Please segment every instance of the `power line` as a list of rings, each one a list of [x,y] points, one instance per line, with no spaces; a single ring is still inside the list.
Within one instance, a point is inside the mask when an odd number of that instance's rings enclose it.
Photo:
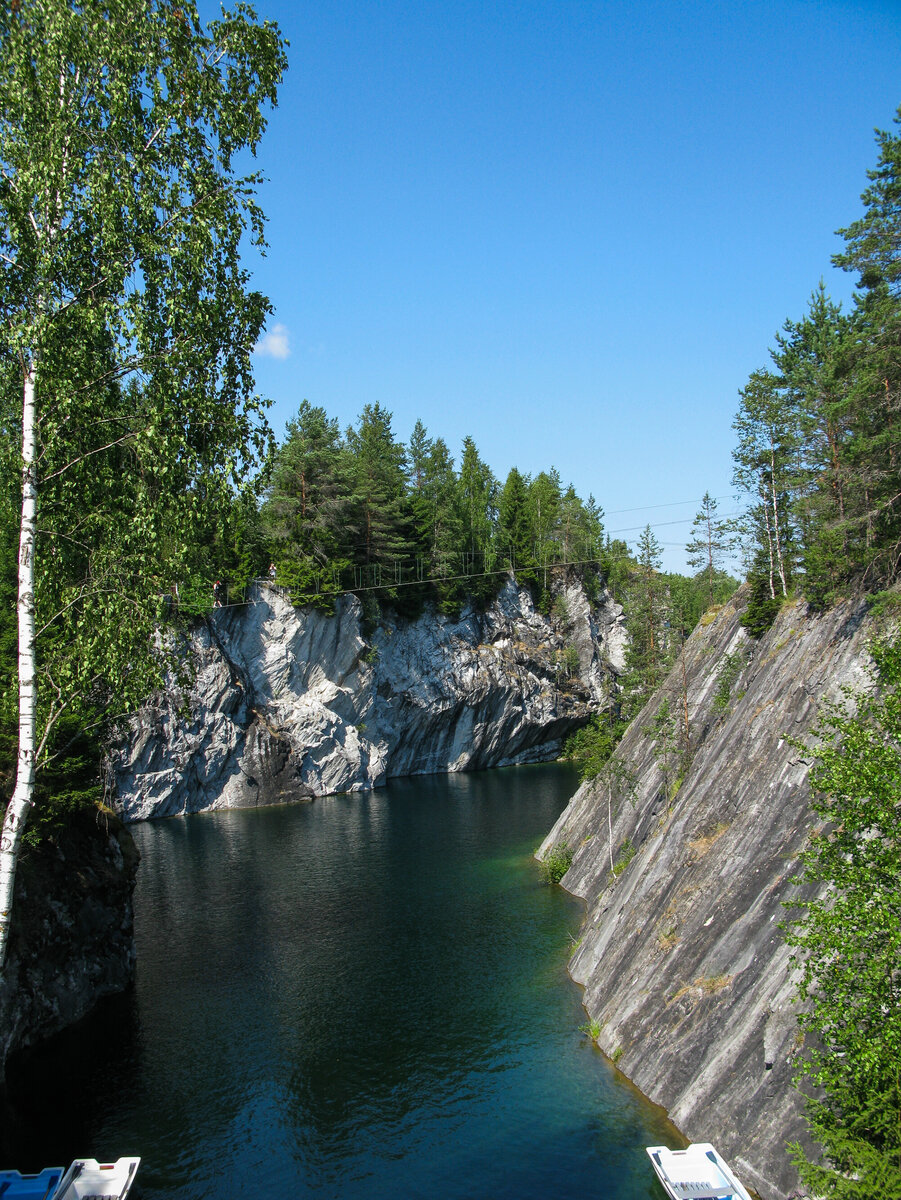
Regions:
[[[615,510],[605,511],[604,516],[620,515],[631,512],[644,511],[650,511],[661,508],[680,506],[686,504],[697,504],[701,502],[695,498],[695,499],[678,502],[668,502],[652,505],[647,505]],[[734,494],[730,494],[727,496],[710,497],[715,502],[724,499],[732,499]]]

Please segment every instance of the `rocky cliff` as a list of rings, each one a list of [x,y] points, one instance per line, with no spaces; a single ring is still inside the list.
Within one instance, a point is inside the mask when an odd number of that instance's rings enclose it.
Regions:
[[[132,837],[113,813],[91,810],[78,816],[60,833],[24,850],[18,868],[8,957],[0,983],[0,1082],[8,1055],[45,1039],[80,1019],[105,995],[125,989],[133,977],[135,965],[132,896],[139,857]]]
[[[598,1044],[651,1099],[662,1105],[690,1140],[712,1141],[765,1200],[785,1200],[798,1184],[784,1145],[804,1136],[798,1094],[792,1089],[793,1060],[799,1049],[789,954],[778,927],[793,894],[792,873],[811,826],[805,763],[785,736],[803,737],[815,721],[819,701],[865,683],[866,644],[874,626],[863,603],[846,602],[825,614],[809,614],[800,602],[785,608],[768,634],[755,643],[739,625],[745,599],[741,592],[727,606],[703,619],[669,678],[627,732],[616,754],[613,787],[598,781],[581,786],[538,853],[565,842],[575,855],[562,884],[588,903],[582,939],[571,961],[572,976],[585,987],[584,1005],[599,1031]],[[687,714],[693,754],[686,771],[675,744]]]
[[[528,592],[508,579],[495,602],[483,613],[466,609],[457,620],[429,612],[413,622],[386,618],[366,637],[359,600],[344,595],[333,614],[294,608],[278,589],[262,586],[246,606],[217,610],[193,635],[191,681],[184,696],[175,685],[144,708],[113,762],[120,808],[127,820],[372,788],[393,776],[474,769],[547,759],[557,755],[563,738],[609,701],[611,671],[621,667],[624,639],[621,609],[606,596],[592,606],[576,579],[556,579],[554,620],[536,611]]]

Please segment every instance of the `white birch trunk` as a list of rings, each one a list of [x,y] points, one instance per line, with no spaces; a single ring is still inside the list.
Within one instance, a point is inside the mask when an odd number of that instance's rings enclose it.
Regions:
[[[18,602],[19,745],[15,788],[4,818],[0,838],[0,972],[5,961],[8,941],[16,870],[22,836],[33,801],[35,770],[36,665],[35,640],[34,556],[36,529],[37,485],[35,465],[36,443],[36,363],[31,361],[24,379],[22,435],[22,504],[18,566]]]
[[[774,582],[774,578],[775,568],[773,550],[773,543],[768,510],[768,498],[764,494],[762,507],[766,525],[767,541],[769,561],[769,585],[771,598],[775,600],[776,596]]]

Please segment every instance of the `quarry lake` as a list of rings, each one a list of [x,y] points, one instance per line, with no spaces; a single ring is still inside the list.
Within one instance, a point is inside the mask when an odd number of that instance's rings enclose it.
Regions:
[[[10,1075],[3,1149],[24,1169],[89,1155],[141,1154],[140,1195],[156,1197],[362,1198],[649,1198],[659,1195],[643,1147],[672,1137],[664,1118],[623,1080],[581,1031],[580,990],[567,978],[566,962],[581,921],[582,907],[558,887],[544,885],[531,855],[577,786],[570,768],[550,765],[394,781],[383,790],[267,809],[229,811],[133,826],[142,859],[135,901],[139,966],[134,991],[106,1002],[92,1019],[27,1057]]]

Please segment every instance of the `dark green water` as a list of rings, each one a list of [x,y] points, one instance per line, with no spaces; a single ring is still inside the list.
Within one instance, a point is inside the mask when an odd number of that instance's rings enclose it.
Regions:
[[[305,805],[220,813],[133,827],[143,857],[136,900],[139,971],[134,993],[105,1003],[97,1017],[28,1058],[12,1078],[3,1147],[25,1167],[88,1155],[140,1154],[143,1197],[388,1198],[649,1198],[658,1195],[643,1146],[667,1138],[664,1120],[617,1075],[578,1028],[585,1019],[578,989],[565,975],[571,935],[578,934],[582,907],[558,888],[543,885],[531,854],[565,804],[577,781],[566,767],[548,766],[401,781],[371,795],[328,798]]]

